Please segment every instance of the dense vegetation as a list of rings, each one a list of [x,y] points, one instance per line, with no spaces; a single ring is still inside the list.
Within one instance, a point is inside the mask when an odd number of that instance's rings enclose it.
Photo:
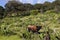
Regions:
[[[48,2],[46,1],[45,3],[41,4],[34,4],[34,5],[27,3],[22,3],[18,1],[16,1],[12,0],[14,1],[9,1],[5,4],[5,8],[4,9],[1,5],[0,8],[0,14],[1,16],[0,17],[1,19],[7,16],[10,16],[14,14],[16,16],[23,16],[30,15],[30,11],[32,10],[36,10],[41,13],[43,13],[49,10],[52,10],[56,12],[57,13],[59,13],[60,9],[60,1],[59,0],[55,0],[55,1],[51,3],[52,2]]]
[[[26,3],[24,4],[20,2],[16,1],[10,1],[7,3],[6,4],[4,9],[1,5],[0,8],[0,40],[25,40],[23,39],[28,40],[44,40],[44,36],[45,36],[47,31],[49,31],[50,39],[51,40],[60,40],[60,29],[59,31],[60,27],[60,11],[59,13],[60,9],[60,1],[58,0],[55,1],[51,3],[50,2],[46,2],[43,4],[36,4],[34,5]],[[39,30],[40,34],[38,34],[30,32],[27,31],[27,27],[29,24],[38,25],[42,25],[43,26],[41,30]]]
[[[43,37],[44,37],[45,33],[44,32],[48,31],[48,27],[49,27],[49,32],[51,37],[51,40],[59,40],[56,38],[56,36],[60,37],[60,30],[58,29],[55,30],[55,32],[54,31],[55,28],[60,28],[60,13],[58,14],[57,13],[51,12],[50,11],[45,12],[44,14],[41,14],[39,13],[37,15],[30,15],[30,16],[26,16],[21,18],[21,17],[6,17],[0,21],[0,35],[2,36],[3,35],[4,39],[3,38],[0,38],[2,40],[6,39],[4,36],[6,36],[7,37],[7,40],[10,40],[11,37],[11,40],[14,40],[15,39],[15,40],[18,40],[20,39],[23,40],[23,39],[26,39],[26,40],[36,40],[37,39],[40,40],[40,39],[43,40],[44,38]],[[30,33],[27,31],[27,27],[29,24],[33,24],[33,25],[42,25],[43,27],[40,31],[40,32],[43,32],[41,34],[33,34],[33,33]],[[25,36],[22,35],[24,34]],[[16,35],[14,36],[14,35]],[[39,35],[37,36],[37,35]],[[53,36],[53,35],[55,35]],[[13,35],[13,36],[12,36]],[[8,36],[8,37],[7,36]],[[13,37],[13,38],[12,38]]]

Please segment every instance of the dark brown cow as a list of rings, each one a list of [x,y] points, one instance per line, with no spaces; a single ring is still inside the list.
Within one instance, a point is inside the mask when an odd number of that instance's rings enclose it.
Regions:
[[[42,27],[43,26],[38,26],[32,25],[28,25],[28,29],[29,33],[31,30],[34,34],[34,32],[38,32]]]

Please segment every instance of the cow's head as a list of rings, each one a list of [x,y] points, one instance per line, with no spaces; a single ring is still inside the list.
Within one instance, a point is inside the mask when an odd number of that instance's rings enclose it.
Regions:
[[[41,26],[35,26],[37,27],[37,31],[38,31],[43,27]]]

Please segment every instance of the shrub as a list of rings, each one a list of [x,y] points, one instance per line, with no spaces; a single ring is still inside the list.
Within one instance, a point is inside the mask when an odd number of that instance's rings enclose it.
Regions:
[[[24,17],[25,16],[29,16],[30,14],[30,12],[28,11],[23,11],[25,12],[21,12],[20,15],[20,16]]]
[[[38,10],[31,10],[30,13],[32,15],[37,15],[39,13]]]

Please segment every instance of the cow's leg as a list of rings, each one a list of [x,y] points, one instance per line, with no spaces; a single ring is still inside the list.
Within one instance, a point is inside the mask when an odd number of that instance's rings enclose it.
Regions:
[[[40,32],[36,32],[39,34],[40,34]]]
[[[40,33],[37,29],[36,32],[37,34],[41,34]]]
[[[34,33],[36,32],[32,30],[33,34]]]
[[[29,27],[28,29],[29,33],[31,29]]]

